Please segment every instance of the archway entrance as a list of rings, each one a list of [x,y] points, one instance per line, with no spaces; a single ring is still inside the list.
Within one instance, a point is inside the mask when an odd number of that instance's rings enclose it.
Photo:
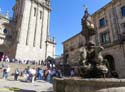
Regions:
[[[64,62],[65,64],[70,63],[68,61],[69,55],[67,53],[65,56],[65,61]]]
[[[0,62],[1,60],[1,59],[4,53],[2,52],[0,52]]]
[[[113,56],[109,55],[105,55],[107,56],[103,56],[105,57],[103,58],[107,60],[109,72],[111,77],[118,77],[118,75],[116,71],[115,70],[115,64]]]

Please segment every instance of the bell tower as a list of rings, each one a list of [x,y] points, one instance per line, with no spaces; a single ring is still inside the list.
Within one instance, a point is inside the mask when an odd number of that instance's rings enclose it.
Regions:
[[[14,14],[13,19],[16,25],[17,37],[16,53],[15,57],[16,59],[31,60],[37,60],[35,61],[41,60],[45,60],[46,58],[47,49],[46,42],[48,39],[49,33],[50,15],[50,10],[51,12],[50,5],[50,0],[16,0],[16,4],[13,9],[14,10]]]

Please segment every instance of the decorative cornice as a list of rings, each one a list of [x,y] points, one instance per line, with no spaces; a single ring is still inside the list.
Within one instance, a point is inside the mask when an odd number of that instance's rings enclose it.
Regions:
[[[47,41],[44,42],[49,43],[56,45],[56,43],[52,41],[47,40]]]
[[[122,43],[124,44],[120,44],[119,40],[118,40],[114,41],[114,42],[102,45],[104,48],[109,48],[117,45],[121,46],[121,45],[125,44],[125,42]]]
[[[45,2],[39,2],[39,0],[30,0],[33,1],[37,4],[49,10],[50,12],[51,10],[50,5],[45,4]]]

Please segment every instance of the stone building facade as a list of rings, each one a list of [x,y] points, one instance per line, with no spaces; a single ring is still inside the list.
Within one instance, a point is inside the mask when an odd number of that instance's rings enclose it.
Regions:
[[[74,66],[78,65],[78,62],[80,54],[80,49],[85,46],[85,39],[80,33],[78,34],[77,34],[69,39],[63,42],[64,56],[64,61],[66,64],[70,64],[70,65]]]
[[[4,42],[5,37],[4,32],[5,26],[1,24],[8,23],[9,23],[9,20],[7,16],[4,16],[0,14],[0,44],[3,44]]]
[[[54,57],[55,53],[55,47],[56,45],[55,40],[50,38],[49,33],[50,15],[51,10],[50,5],[50,0],[16,0],[16,3],[14,7],[13,8],[14,14],[13,19],[9,21],[9,24],[4,24],[8,31],[10,28],[12,38],[9,38],[12,40],[8,41],[11,44],[8,44],[9,48],[9,50],[7,49],[8,52],[5,52],[5,49],[3,52],[9,56],[9,57],[18,59],[23,60],[33,60],[37,61],[42,60],[44,61],[48,56]]]
[[[109,62],[111,72],[112,71],[116,71],[118,74],[120,78],[125,77],[125,71],[124,73],[125,67],[125,46],[124,42],[125,38],[125,0],[113,0],[106,5],[94,13],[92,14],[92,18],[94,22],[95,28],[95,29],[97,32],[97,34],[95,36],[95,40],[97,44],[97,45],[101,45],[105,47],[104,51],[102,52],[105,59],[107,59]],[[64,42],[66,43],[67,42],[72,42],[68,40]],[[64,48],[66,45],[67,44],[64,44]],[[79,61],[77,60],[76,60],[72,62]],[[64,49],[64,54],[65,52],[65,47]],[[67,58],[66,56],[65,54],[65,58]],[[69,56],[68,58],[70,59]],[[77,57],[72,57],[75,58]]]
[[[2,56],[4,52],[8,52],[4,49],[7,48],[8,48],[7,43],[8,42],[4,39],[6,39],[6,35],[8,34],[6,28],[6,26],[4,24],[8,23],[7,24],[9,23],[8,13],[7,16],[5,15],[0,14],[0,50],[1,48],[0,52],[0,56]]]
[[[117,71],[117,72],[119,75],[119,77],[125,77],[125,72],[124,74],[125,66],[125,47],[124,40],[125,24],[125,1],[123,0],[113,0],[99,10],[97,11],[92,15],[95,27],[97,31],[96,37],[98,37],[95,39],[98,39],[98,43],[99,45],[103,45],[105,48],[106,49],[102,52],[104,57],[104,58],[109,60],[110,66],[112,71]]]

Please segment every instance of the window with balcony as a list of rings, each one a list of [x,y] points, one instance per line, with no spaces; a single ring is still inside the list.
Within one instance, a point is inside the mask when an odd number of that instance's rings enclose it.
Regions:
[[[110,43],[110,41],[109,32],[107,31],[100,34],[100,40],[101,44],[105,44]]]
[[[125,16],[125,6],[121,7],[121,12],[122,16]]]
[[[64,52],[68,52],[69,46],[68,44],[64,44]]]
[[[73,51],[74,49],[74,47],[72,46],[70,46],[70,51]]]
[[[99,20],[99,26],[102,27],[106,26],[106,20],[107,19],[103,18]]]

